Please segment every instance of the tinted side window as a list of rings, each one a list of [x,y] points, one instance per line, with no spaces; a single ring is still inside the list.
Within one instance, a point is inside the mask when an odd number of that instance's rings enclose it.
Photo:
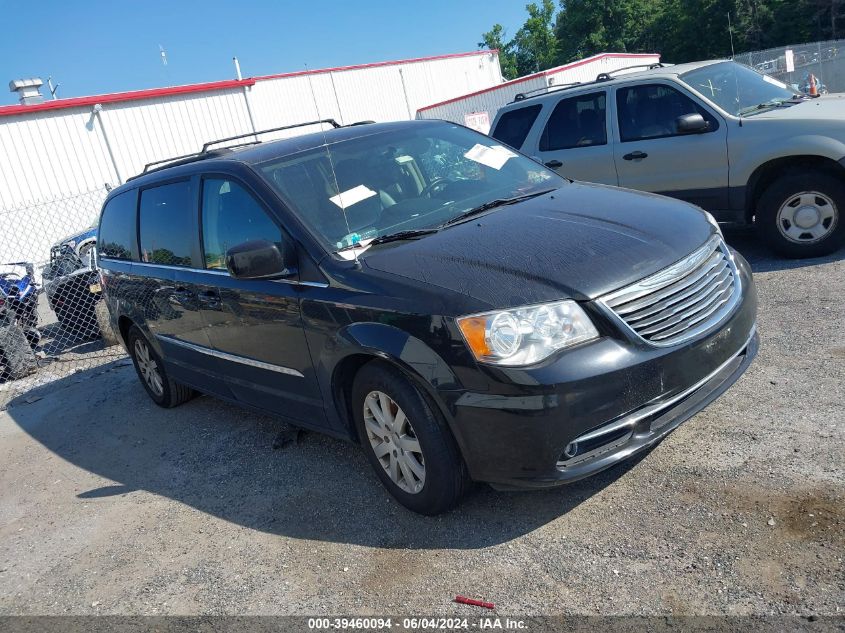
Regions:
[[[224,179],[208,178],[203,180],[202,227],[205,267],[211,269],[226,269],[225,260],[225,253],[230,248],[247,241],[261,239],[280,244],[282,240],[281,230],[269,217],[258,202],[236,182]]]
[[[560,100],[552,113],[541,137],[539,149],[543,151],[556,150],[597,145],[605,145],[607,141],[606,124],[606,92],[598,92]]]
[[[651,84],[618,89],[616,94],[621,142],[664,137],[677,135],[677,119],[686,114],[699,113],[709,124],[709,132],[718,129],[718,123],[713,116],[687,96],[668,86],[660,84]]]
[[[184,181],[141,190],[139,227],[140,231],[141,261],[151,263],[184,266],[193,266],[191,254],[195,239],[194,226],[195,205],[192,205],[190,183]]]
[[[98,236],[98,250],[100,257],[126,260],[131,259],[132,243],[135,238],[135,213],[136,191],[132,190],[120,194],[110,199],[103,209]]]
[[[537,104],[536,105],[520,108],[504,113],[490,136],[516,149],[520,148],[524,142],[541,109],[541,105]]]

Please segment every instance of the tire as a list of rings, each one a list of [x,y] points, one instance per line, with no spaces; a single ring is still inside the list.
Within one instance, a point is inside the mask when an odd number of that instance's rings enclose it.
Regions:
[[[150,398],[158,405],[164,408],[173,408],[191,399],[196,393],[188,387],[174,381],[167,376],[162,359],[148,342],[138,327],[133,325],[130,329],[128,335],[128,349],[140,381]]]
[[[106,301],[100,300],[95,306],[94,311],[100,334],[106,347],[118,345],[119,341],[112,327]]]
[[[352,401],[354,420],[360,441],[370,463],[384,486],[406,508],[423,515],[435,515],[449,510],[457,505],[468,489],[470,482],[468,473],[457,445],[442,415],[419,388],[399,371],[381,362],[375,361],[364,366],[355,377],[352,392]],[[380,423],[373,410],[383,413],[385,407],[395,419],[389,424]],[[399,410],[404,414],[404,422],[399,418],[399,427],[394,426]]]
[[[24,377],[34,372],[37,367],[36,358],[24,331],[17,323],[13,322],[0,326],[0,380],[16,380]]]
[[[807,258],[823,256],[834,252],[845,244],[845,180],[825,172],[803,169],[779,178],[765,190],[759,201],[756,227],[761,237],[774,252],[790,258]]]

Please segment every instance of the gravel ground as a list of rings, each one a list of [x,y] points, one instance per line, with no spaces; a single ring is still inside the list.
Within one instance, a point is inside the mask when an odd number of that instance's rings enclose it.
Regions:
[[[478,608],[451,603],[456,593],[494,601],[500,614],[845,614],[845,407],[845,253],[815,261],[787,262],[770,258],[753,239],[740,234],[728,238],[753,264],[760,297],[761,353],[746,375],[713,405],[686,423],[644,457],[568,487],[543,492],[499,493],[482,486],[456,511],[434,519],[413,515],[390,500],[356,447],[311,433],[285,450],[271,449],[279,423],[203,397],[175,410],[159,410],[147,398],[126,360],[65,378],[13,401],[0,417],[0,614],[425,614],[478,615]]]

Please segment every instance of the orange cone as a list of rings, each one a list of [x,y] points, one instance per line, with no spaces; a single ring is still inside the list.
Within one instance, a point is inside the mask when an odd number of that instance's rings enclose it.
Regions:
[[[816,80],[814,74],[810,74],[809,81],[809,95],[814,96],[818,96],[818,90]]]

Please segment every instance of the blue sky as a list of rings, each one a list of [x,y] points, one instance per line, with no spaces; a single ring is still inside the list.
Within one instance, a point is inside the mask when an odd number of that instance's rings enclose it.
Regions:
[[[16,1],[0,0],[3,30],[0,40],[0,84],[3,88],[0,104],[14,103],[17,99],[6,87],[10,79],[37,76],[45,81],[49,75],[60,83],[59,97],[67,97],[233,78],[232,56],[238,55],[244,77],[314,68],[337,66],[475,50],[481,34],[499,21],[512,36],[527,16],[521,0],[429,0],[421,2],[375,0],[310,2],[146,0],[141,2],[89,0],[40,0]],[[162,66],[158,45],[165,47],[169,65]]]

